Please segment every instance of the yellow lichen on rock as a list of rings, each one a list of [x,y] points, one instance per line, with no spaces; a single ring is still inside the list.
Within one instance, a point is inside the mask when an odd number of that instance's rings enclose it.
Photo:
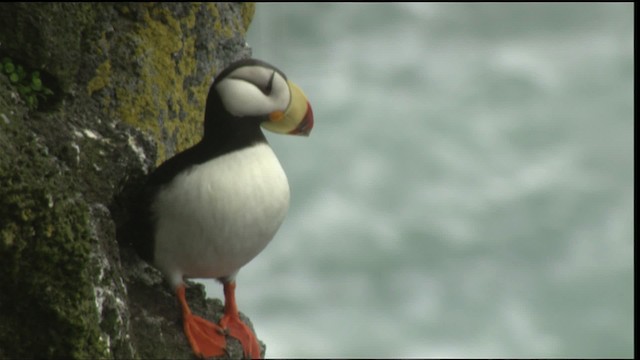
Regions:
[[[233,31],[229,25],[223,23],[219,14],[218,4],[209,3],[205,5],[209,8],[208,9],[215,19],[215,23],[213,25],[215,32],[225,38],[231,38],[233,35]]]
[[[177,152],[197,142],[201,133],[204,108],[208,84],[205,78],[196,88],[184,89],[184,78],[195,75],[195,39],[184,36],[181,23],[185,24],[187,29],[195,27],[195,14],[192,12],[182,19],[178,20],[166,8],[152,7],[143,13],[143,23],[138,32],[140,39],[135,55],[141,67],[140,76],[137,80],[137,92],[133,94],[125,93],[125,89],[116,89],[118,113],[124,121],[151,132],[155,138],[160,140],[166,137],[175,137]],[[158,154],[157,163],[164,161],[167,156],[167,151],[162,141],[158,141]],[[170,117],[170,114],[185,114],[183,119],[176,115]]]
[[[90,80],[87,86],[87,90],[90,96],[97,91],[102,89],[110,84],[111,64],[109,60],[107,60],[99,65],[97,69],[96,68],[96,73],[95,77]]]
[[[245,34],[249,27],[255,13],[255,3],[253,2],[245,2],[247,3],[242,3],[242,19],[244,32]]]
[[[116,120],[120,120],[142,130],[153,137],[157,145],[157,165],[168,157],[191,146],[201,139],[205,106],[209,87],[214,79],[222,52],[238,47],[239,41],[245,33],[255,10],[255,4],[217,3],[131,3],[116,8],[121,18],[113,24],[114,30],[107,41],[104,34],[96,42],[103,57],[95,71],[95,76],[89,80],[86,87],[89,94],[98,100]],[[226,53],[225,59],[233,58]]]

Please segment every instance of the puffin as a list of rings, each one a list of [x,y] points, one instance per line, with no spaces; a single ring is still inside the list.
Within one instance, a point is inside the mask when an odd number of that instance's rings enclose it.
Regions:
[[[140,256],[161,271],[175,292],[182,311],[184,332],[194,354],[201,359],[225,355],[226,344],[225,335],[236,338],[242,346],[245,357],[261,358],[260,346],[254,333],[240,318],[235,298],[236,276],[241,268],[261,252],[273,238],[284,219],[289,207],[290,190],[286,174],[261,129],[281,134],[308,136],[314,124],[312,109],[303,91],[275,66],[257,59],[250,58],[233,62],[217,75],[207,95],[202,139],[195,145],[171,157],[149,174],[143,187],[141,205],[138,215],[141,226],[147,229],[146,236],[137,236],[133,244]],[[185,296],[185,278],[213,278],[222,283],[225,300],[224,314],[217,325],[191,312]]]

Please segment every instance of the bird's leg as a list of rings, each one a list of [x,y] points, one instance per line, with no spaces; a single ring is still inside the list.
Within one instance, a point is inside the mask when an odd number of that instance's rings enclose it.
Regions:
[[[220,322],[220,326],[227,331],[229,335],[239,340],[243,348],[244,355],[253,359],[257,359],[261,358],[261,353],[259,344],[255,335],[251,329],[241,321],[238,311],[235,299],[235,281],[223,282],[225,299],[225,312]]]
[[[208,358],[216,356],[220,356],[225,353],[226,343],[225,336],[221,327],[211,322],[192,314],[186,300],[184,285],[180,285],[177,290],[177,295],[182,308],[184,331],[195,355],[202,358]]]

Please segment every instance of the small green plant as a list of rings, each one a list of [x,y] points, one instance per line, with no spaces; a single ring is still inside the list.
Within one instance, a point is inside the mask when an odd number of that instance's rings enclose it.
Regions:
[[[22,99],[26,102],[29,107],[33,109],[37,108],[40,100],[46,100],[49,96],[53,95],[53,91],[44,85],[43,84],[39,71],[28,71],[21,65],[15,65],[12,59],[8,57],[4,57],[0,62],[0,72],[6,75],[10,81],[16,88]]]

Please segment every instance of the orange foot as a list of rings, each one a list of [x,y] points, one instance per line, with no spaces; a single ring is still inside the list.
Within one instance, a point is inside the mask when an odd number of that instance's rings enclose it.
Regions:
[[[196,356],[203,358],[217,357],[226,353],[226,342],[225,335],[227,334],[239,340],[242,346],[243,350],[245,356],[254,359],[261,359],[261,351],[256,337],[249,327],[244,324],[240,319],[235,300],[235,282],[224,282],[225,306],[225,311],[219,326],[207,320],[192,314],[187,303],[185,293],[185,286],[181,285],[177,290],[177,295],[183,310],[183,321],[185,334]]]
[[[183,321],[185,334],[196,356],[203,358],[207,358],[220,356],[225,353],[226,343],[224,332],[221,327],[211,322],[192,314],[187,304],[185,294],[185,288],[183,284],[177,290],[177,294],[183,310]]]
[[[251,329],[241,321],[237,308],[235,300],[235,282],[224,282],[225,306],[225,313],[220,322],[220,326],[227,331],[229,335],[239,340],[243,348],[244,355],[252,359],[261,359],[261,353],[259,344],[255,335]]]

